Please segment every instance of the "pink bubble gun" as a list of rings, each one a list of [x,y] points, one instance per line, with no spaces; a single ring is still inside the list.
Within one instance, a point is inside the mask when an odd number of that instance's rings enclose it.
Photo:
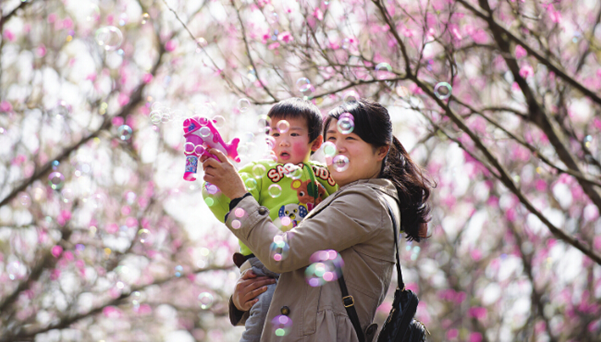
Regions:
[[[186,119],[183,124],[185,142],[184,149],[184,153],[186,156],[186,165],[183,178],[188,181],[192,181],[196,180],[195,174],[197,173],[198,164],[200,156],[205,155],[217,159],[219,158],[207,151],[211,148],[215,148],[219,150],[236,162],[240,162],[237,149],[240,139],[235,137],[229,144],[225,143],[217,129],[213,126],[213,121],[203,117],[192,117]]]

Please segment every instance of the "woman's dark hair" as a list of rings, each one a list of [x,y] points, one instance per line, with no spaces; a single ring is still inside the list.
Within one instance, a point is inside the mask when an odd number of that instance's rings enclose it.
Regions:
[[[392,135],[392,124],[387,109],[378,103],[363,99],[356,101],[346,102],[329,112],[324,125],[324,137],[332,119],[338,119],[342,113],[350,113],[354,118],[354,128],[353,133],[357,134],[362,140],[372,145],[374,151],[378,148],[384,146],[390,146],[388,154],[383,161],[379,177],[388,179],[393,182],[397,190],[399,199],[399,207],[401,214],[401,227],[407,235],[407,239],[419,241],[427,236],[427,224],[430,220],[430,207],[427,201],[430,195],[430,189],[436,186],[431,180],[424,176],[423,171],[417,164],[413,162],[410,156],[398,139]]]
[[[285,100],[284,100],[277,103],[271,108],[267,115],[271,119],[301,118],[306,119],[309,135],[309,141],[312,142],[320,135],[323,128],[323,118],[319,108],[310,101],[297,98],[290,98]]]

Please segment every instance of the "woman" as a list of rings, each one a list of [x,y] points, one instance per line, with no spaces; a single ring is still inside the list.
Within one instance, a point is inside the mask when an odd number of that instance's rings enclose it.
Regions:
[[[361,327],[365,331],[372,322],[377,308],[383,301],[388,289],[395,260],[392,221],[388,213],[386,202],[391,206],[409,239],[418,241],[426,236],[429,208],[426,202],[430,194],[431,182],[423,176],[420,168],[413,163],[403,146],[392,134],[392,125],[387,110],[379,104],[365,100],[340,105],[328,114],[324,127],[325,140],[334,143],[338,154],[346,156],[349,161],[347,170],[340,171],[330,166],[331,175],[341,188],[314,208],[296,228],[284,233],[273,225],[265,208],[259,206],[252,196],[247,196],[244,184],[227,158],[217,151],[210,151],[220,158],[203,160],[204,180],[218,186],[224,195],[232,200],[226,226],[252,250],[268,269],[281,274],[268,314],[261,341],[358,341],[356,333],[344,307],[339,284],[334,281],[319,287],[310,287],[305,280],[305,269],[310,263],[309,258],[316,251],[333,249],[339,252],[345,264],[343,272],[349,292],[353,297]],[[269,280],[263,278],[258,281],[247,275],[238,284],[230,316],[234,325],[244,319],[244,312],[253,304],[252,299]],[[275,335],[272,320],[282,313],[292,320],[292,327],[284,339]],[[270,246],[276,237],[285,241],[289,247],[289,255],[277,261],[270,257]],[[354,130],[347,135],[337,129],[340,115],[348,112],[354,117]]]

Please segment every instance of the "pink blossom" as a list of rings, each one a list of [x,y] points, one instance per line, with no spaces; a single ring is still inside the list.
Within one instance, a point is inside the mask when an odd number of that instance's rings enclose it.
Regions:
[[[287,31],[280,33],[278,36],[278,40],[283,41],[286,43],[289,43],[293,41],[294,39],[294,38],[289,31]]]
[[[66,260],[71,261],[74,259],[73,253],[70,251],[66,251],[63,256]]]
[[[63,250],[62,246],[56,245],[51,249],[51,254],[56,258],[57,258],[62,254]]]
[[[121,310],[116,307],[112,306],[108,306],[103,309],[103,315],[108,318],[117,319],[121,318],[123,315]]]
[[[128,217],[126,220],[126,225],[129,227],[136,227],[138,224],[138,220],[134,217]]]
[[[280,43],[279,42],[275,42],[273,43],[272,43],[268,45],[268,49],[271,50],[277,49],[280,45]]]
[[[57,17],[58,16],[54,13],[52,13],[48,15],[47,20],[48,23],[54,23],[56,21]]]
[[[63,28],[68,29],[73,27],[73,23],[72,19],[68,18],[67,18],[63,20],[62,25]]]
[[[401,29],[401,33],[406,37],[412,37],[414,35],[413,30],[412,30],[408,28],[405,27]]]
[[[0,102],[0,112],[8,113],[12,112],[13,108],[11,103],[5,100],[5,101]]]
[[[477,332],[471,332],[469,338],[469,342],[481,342],[483,338],[481,333]]]
[[[535,184],[535,187],[537,191],[541,191],[541,192],[546,190],[547,188],[547,184],[544,180],[540,179],[538,179]]]
[[[111,121],[112,125],[116,126],[120,126],[123,125],[124,121],[123,117],[117,116],[115,117],[113,117]]]
[[[62,272],[58,269],[53,269],[51,273],[50,278],[52,280],[56,280],[60,277],[61,273]]]
[[[3,36],[9,41],[12,42],[14,41],[15,37],[11,30],[7,29],[4,32]]]
[[[530,65],[526,64],[527,65],[522,66],[519,72],[519,75],[523,78],[527,78],[535,73],[534,72],[533,68]]]
[[[562,16],[560,12],[555,10],[554,6],[552,5],[548,7],[549,15],[551,19],[554,23],[560,23],[562,20]]]
[[[47,51],[45,46],[46,45],[42,44],[36,48],[35,52],[38,57],[40,57],[40,58],[45,56]]]
[[[526,56],[527,55],[527,51],[520,45],[517,45],[515,49],[515,57],[516,59],[520,59]]]
[[[58,217],[57,218],[57,223],[62,226],[66,224],[71,218],[71,212],[68,210],[62,210]]]
[[[129,103],[130,99],[131,98],[127,95],[123,93],[120,93],[118,97],[118,102],[120,106],[124,106]]]
[[[165,45],[165,47],[166,51],[171,52],[175,50],[177,46],[176,42],[173,40],[169,40]]]
[[[106,226],[106,232],[112,234],[117,232],[118,230],[119,229],[117,224],[113,223]]]
[[[143,75],[142,81],[147,84],[151,82],[153,79],[153,75],[151,73],[147,73]]]
[[[469,317],[473,317],[479,320],[486,319],[487,313],[487,312],[486,308],[480,307],[473,307],[468,310]]]
[[[446,338],[450,340],[455,339],[458,337],[458,330],[456,329],[449,329],[446,334]]]
[[[319,7],[316,7],[316,8],[313,13],[313,16],[320,21],[324,20],[323,19],[323,13]]]
[[[479,261],[482,257],[482,252],[480,250],[476,249],[475,249],[470,252],[471,256],[474,261]]]

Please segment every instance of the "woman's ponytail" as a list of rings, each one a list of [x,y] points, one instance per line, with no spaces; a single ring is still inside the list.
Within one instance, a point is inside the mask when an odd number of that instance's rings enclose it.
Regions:
[[[401,214],[401,228],[407,235],[408,240],[414,240],[419,242],[423,238],[428,237],[427,232],[427,224],[430,220],[430,207],[427,202],[430,195],[430,189],[434,186],[428,178],[424,177],[423,172],[419,166],[412,161],[410,156],[398,139],[392,135],[392,142],[387,156],[383,164],[383,168],[381,176],[392,181],[397,189],[399,201],[399,207]]]

